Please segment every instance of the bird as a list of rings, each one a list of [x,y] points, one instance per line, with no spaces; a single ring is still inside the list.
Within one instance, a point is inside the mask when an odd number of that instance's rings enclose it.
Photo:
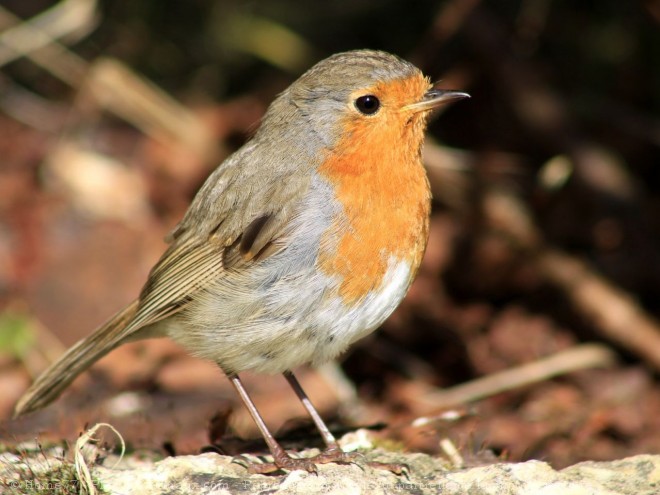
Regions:
[[[421,154],[429,114],[442,104],[470,96],[461,91],[437,89],[415,65],[384,51],[361,49],[334,54],[313,66],[274,99],[253,136],[209,175],[181,220],[166,239],[169,247],[151,270],[139,297],[70,349],[37,378],[15,405],[15,417],[43,408],[56,399],[73,379],[110,351],[129,341],[168,336],[195,356],[214,361],[231,382],[258,427],[272,455],[273,463],[249,464],[250,473],[300,469],[313,472],[319,463],[352,461],[352,454],[343,451],[291,371],[302,364],[318,365],[338,357],[349,346],[378,328],[404,298],[419,268],[427,244],[432,197]],[[284,375],[317,427],[327,448],[314,458],[292,458],[274,438],[238,376],[243,371]]]

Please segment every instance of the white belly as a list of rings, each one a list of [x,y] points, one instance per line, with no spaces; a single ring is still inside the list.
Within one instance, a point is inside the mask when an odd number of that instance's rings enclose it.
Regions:
[[[329,280],[310,280],[306,291],[277,290],[276,286],[266,293],[258,306],[250,304],[252,314],[239,316],[240,308],[236,306],[228,310],[234,314],[230,316],[221,301],[212,297],[203,297],[191,303],[190,312],[184,312],[166,321],[167,333],[194,354],[215,361],[224,369],[231,372],[252,371],[266,373],[279,373],[307,363],[320,364],[334,358],[345,350],[350,344],[372,332],[391,314],[405,296],[412,279],[408,263],[391,260],[388,269],[380,287],[370,293],[354,307],[347,308],[339,295],[328,296],[324,289],[330,284]],[[194,315],[207,315],[202,319],[197,319]]]

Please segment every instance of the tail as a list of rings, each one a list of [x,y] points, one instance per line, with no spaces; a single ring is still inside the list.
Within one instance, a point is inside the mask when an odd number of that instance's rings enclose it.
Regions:
[[[128,325],[135,315],[139,302],[136,300],[118,313],[92,334],[78,342],[44,372],[23,395],[15,407],[14,413],[15,417],[43,408],[55,400],[72,381],[95,362],[120,344],[125,341],[126,333],[121,331]]]

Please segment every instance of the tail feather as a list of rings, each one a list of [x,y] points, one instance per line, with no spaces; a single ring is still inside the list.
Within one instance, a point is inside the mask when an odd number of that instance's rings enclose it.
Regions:
[[[125,328],[132,320],[137,310],[138,301],[134,301],[89,336],[79,341],[45,371],[24,394],[15,406],[14,417],[43,408],[55,400],[72,381],[95,362],[116,347],[125,341],[126,335]]]

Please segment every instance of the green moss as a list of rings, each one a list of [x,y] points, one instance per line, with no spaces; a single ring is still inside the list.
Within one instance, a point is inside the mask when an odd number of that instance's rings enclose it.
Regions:
[[[18,358],[24,357],[29,349],[33,347],[35,342],[35,334],[32,321],[31,322],[29,315],[11,310],[0,313],[0,351],[8,353]]]
[[[12,467],[18,475],[18,479],[0,479],[0,493],[10,495],[78,495],[86,492],[81,492],[81,483],[78,479],[74,464],[69,462],[56,459],[48,460],[34,460],[34,467],[28,459],[24,459],[21,463]],[[97,494],[110,494],[102,486],[97,478],[93,478],[93,482],[97,489]],[[3,470],[7,473],[9,466],[5,465]],[[44,470],[44,466],[51,466]]]

